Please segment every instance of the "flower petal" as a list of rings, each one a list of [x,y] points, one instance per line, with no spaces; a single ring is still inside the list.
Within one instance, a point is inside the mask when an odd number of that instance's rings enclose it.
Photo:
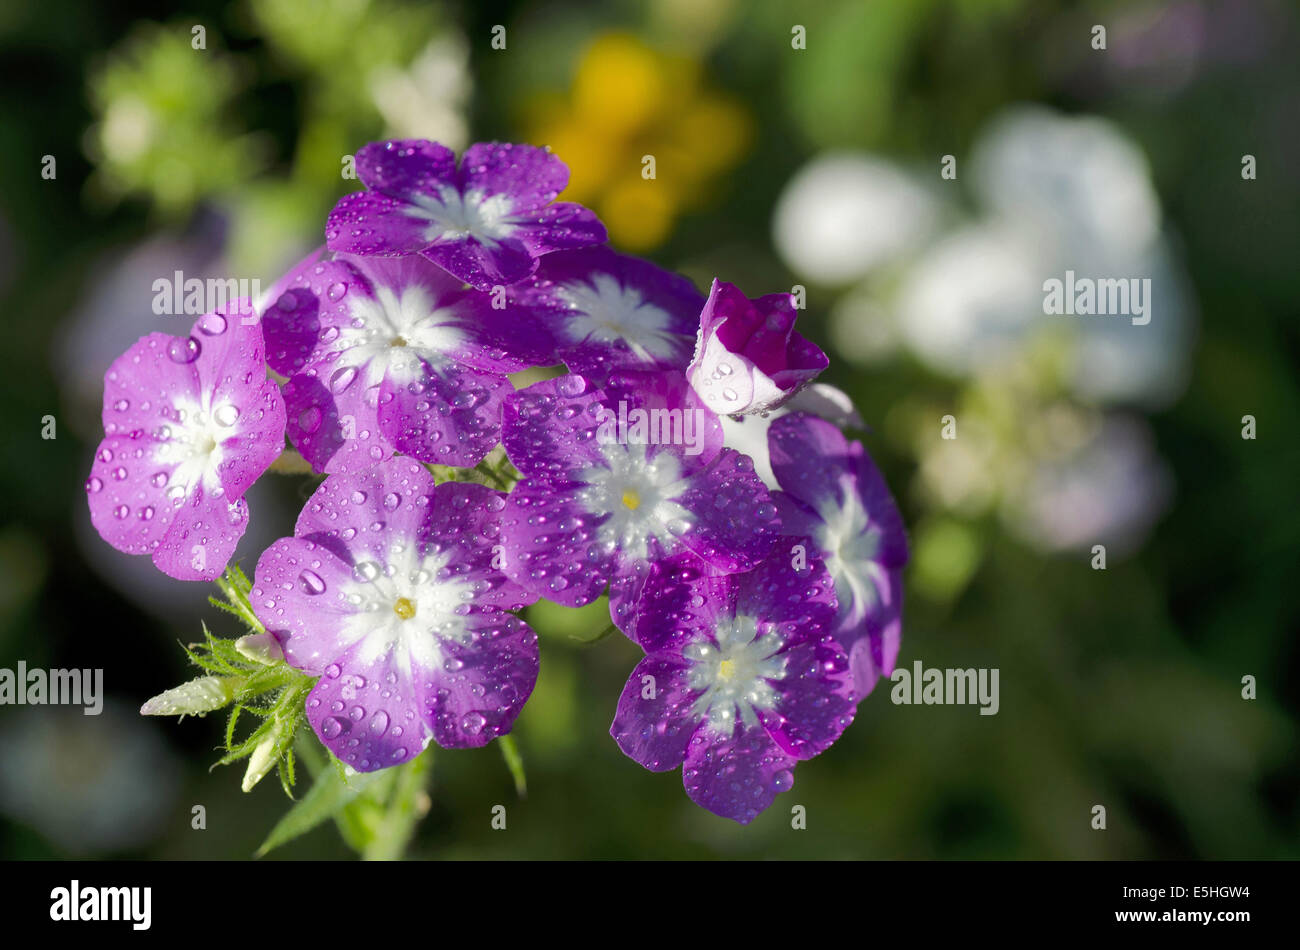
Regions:
[[[166,535],[153,554],[153,563],[164,573],[179,580],[210,581],[221,575],[248,525],[249,512],[247,503],[242,497],[232,502],[228,495],[215,496],[200,484],[174,513]]]
[[[537,269],[537,259],[530,254],[526,245],[517,237],[505,237],[488,245],[473,236],[462,236],[453,238],[445,238],[422,251],[423,256],[474,288],[483,291],[491,290],[497,286],[508,286],[528,277]]]
[[[720,737],[702,729],[692,737],[683,769],[683,783],[690,798],[702,807],[717,815],[746,825],[774,801],[776,794],[789,789],[793,783],[792,770],[798,761],[787,754],[761,729],[742,731],[734,737]]]
[[[785,677],[770,682],[780,698],[774,710],[760,711],[759,716],[765,729],[785,752],[800,759],[808,759],[827,749],[853,720],[856,701],[852,695],[848,656],[832,639],[820,643],[809,640],[784,650],[781,654],[785,661]]]
[[[621,750],[632,759],[651,771],[669,771],[681,765],[685,758],[688,744],[698,725],[690,707],[698,695],[687,686],[687,665],[679,659],[657,655],[645,657],[636,667],[624,687],[610,732]]]
[[[568,184],[569,170],[562,161],[548,150],[528,145],[491,142],[473,144],[466,149],[461,158],[461,188],[463,192],[479,191],[486,197],[496,194],[507,195],[516,209],[523,210],[539,209],[553,201]]]
[[[391,372],[385,376],[379,395],[378,423],[386,438],[401,452],[423,461],[461,467],[474,467],[500,442],[502,402],[515,390],[503,376],[486,374],[448,361],[436,366],[420,360],[421,371],[416,379],[403,383]]]
[[[507,497],[502,532],[505,549],[504,572],[526,590],[565,606],[577,607],[591,602],[601,594],[614,570],[618,553],[599,540],[596,529],[603,519],[595,518],[579,504],[572,490],[558,489],[546,482],[525,479]]]
[[[535,257],[551,252],[581,248],[604,243],[608,237],[605,227],[593,211],[580,204],[569,202],[559,202],[533,212],[515,214],[510,219],[517,224],[515,234]]]
[[[454,184],[456,177],[455,155],[450,149],[438,143],[425,140],[411,139],[368,143],[357,152],[355,165],[358,176],[368,188],[395,198],[404,198],[413,193],[438,194],[440,185]]]
[[[427,222],[406,212],[411,206],[404,200],[373,191],[351,193],[342,197],[328,215],[326,227],[326,242],[329,250],[367,256],[399,256],[419,252],[428,245]]]
[[[433,721],[433,735],[443,748],[479,748],[496,737],[510,732],[516,718],[535,686],[539,665],[536,634],[522,621],[510,614],[489,611],[466,618],[472,638],[467,642],[444,640],[442,646],[446,661],[442,669],[433,674],[425,692],[425,702]]]
[[[352,576],[352,563],[346,553],[320,539],[315,540],[293,537],[279,539],[263,552],[256,565],[250,602],[257,617],[281,646],[290,665],[313,675],[319,675],[347,651],[347,645],[340,637],[347,619],[357,610],[346,598],[346,587]]]
[[[309,695],[306,702],[307,718],[320,740],[341,761],[362,772],[398,765],[413,758],[426,747],[431,731],[423,716],[424,696],[420,678],[425,672],[414,666],[409,673],[385,656],[373,661],[362,658],[363,646],[357,645],[330,664]]]

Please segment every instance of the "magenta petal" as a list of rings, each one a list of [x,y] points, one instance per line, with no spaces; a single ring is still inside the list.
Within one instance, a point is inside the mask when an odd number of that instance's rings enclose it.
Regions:
[[[503,238],[490,246],[471,236],[460,236],[453,238],[445,238],[421,251],[424,256],[453,275],[476,289],[486,291],[498,286],[509,286],[529,276],[536,270],[537,262],[520,239],[512,237]]]
[[[433,478],[425,467],[410,459],[394,458],[353,475],[327,478],[317,489],[300,514],[294,530],[296,536],[324,544],[350,564],[369,559],[384,563],[388,560],[394,538],[403,539],[402,544],[412,544],[424,537],[436,490]]]
[[[329,215],[326,227],[326,237],[328,250],[367,256],[397,256],[419,252],[429,243],[426,234],[428,222],[406,212],[411,206],[405,201],[375,191],[352,193],[341,198]]]
[[[579,204],[567,202],[560,202],[530,213],[520,213],[512,216],[512,220],[518,222],[517,234],[534,255],[540,255],[555,251],[583,248],[604,243],[608,237],[605,227],[593,211]]]
[[[635,623],[628,635],[648,653],[666,651],[678,654],[686,644],[710,639],[721,618],[734,610],[738,575],[727,575],[714,570],[690,553],[683,553],[654,564],[642,586]]]
[[[510,614],[493,611],[467,617],[472,636],[468,643],[444,638],[442,645],[445,662],[442,669],[432,674],[425,693],[425,701],[433,720],[433,733],[436,741],[445,748],[470,748],[483,746],[496,737],[510,732],[515,719],[535,686],[539,665],[536,634],[522,621]]]
[[[687,665],[682,661],[662,656],[647,656],[637,666],[623,689],[610,732],[621,750],[632,759],[651,771],[669,771],[683,763],[688,744],[698,725],[690,709],[698,694],[691,691],[687,684]]]
[[[730,449],[724,449],[704,469],[694,475],[690,487],[676,500],[693,515],[691,528],[678,536],[681,543],[698,557],[722,571],[733,572],[750,570],[766,557],[780,531],[780,520],[765,485],[754,472],[752,460]]]
[[[157,443],[138,437],[108,436],[99,444],[90,474],[85,484],[92,523],[102,538],[119,551],[134,555],[152,554],[163,541],[177,509],[164,491],[175,465],[154,464],[143,453],[140,459],[135,458],[135,451],[152,454]]]
[[[369,188],[393,197],[403,198],[413,193],[430,193],[436,195],[441,185],[453,185],[456,177],[455,154],[446,146],[425,140],[391,140],[366,144],[356,154],[356,170],[361,181]]]
[[[878,620],[872,617],[865,621],[867,633],[854,638],[848,638],[843,634],[837,634],[837,641],[851,643],[849,650],[850,667],[853,683],[853,695],[856,702],[869,695],[880,678],[890,676],[895,666],[901,642],[901,617],[896,613]]]
[[[484,196],[506,194],[517,209],[539,209],[553,201],[566,186],[569,179],[569,169],[559,158],[545,149],[528,145],[490,142],[473,144],[463,152],[461,163],[461,188],[463,192],[480,191]]]
[[[222,574],[237,544],[247,527],[249,514],[247,504],[242,497],[232,503],[227,495],[214,496],[203,487],[198,487],[175,512],[166,535],[153,554],[153,563],[167,575],[180,580],[211,581]]]
[[[873,525],[881,534],[880,561],[890,567],[900,567],[907,561],[907,546],[903,521],[882,474],[859,442],[850,443],[835,425],[806,413],[790,413],[774,421],[768,432],[769,447],[772,469],[783,490],[813,513],[842,508],[846,492],[855,492]]]
[[[347,619],[357,608],[347,601],[345,587],[352,577],[352,564],[342,558],[327,544],[298,537],[279,539],[263,552],[257,563],[250,598],[256,616],[280,644],[291,666],[317,676],[348,648],[339,636]]]
[[[606,379],[612,369],[669,367],[683,372],[691,360],[704,299],[688,279],[660,268],[648,261],[617,253],[604,246],[546,254],[533,278],[516,293],[535,310],[553,333],[560,356],[571,372],[600,382]]]
[[[240,395],[239,418],[232,427],[232,435],[220,443],[223,453],[223,458],[217,469],[227,496],[240,496],[283,452],[286,426],[286,409],[280,388],[273,381],[262,378],[260,384],[253,390]]]
[[[792,771],[797,760],[787,754],[761,729],[746,730],[733,738],[719,737],[702,728],[693,738],[683,767],[683,782],[690,799],[714,814],[747,824],[774,801],[776,794],[789,789],[793,783]]]
[[[590,386],[587,380],[579,376],[569,375],[534,384],[508,397],[502,409],[503,444],[512,463],[523,475],[555,481],[577,482],[583,471],[606,464],[596,437],[603,405],[602,392]]]
[[[174,421],[173,402],[180,397],[197,401],[200,393],[199,375],[194,360],[170,359],[170,354],[183,352],[188,343],[187,338],[161,333],[151,333],[138,341],[114,361],[105,375],[102,421],[106,435],[150,434],[161,425]]]
[[[430,730],[422,715],[422,689],[417,677],[422,671],[417,668],[408,671],[383,659],[368,661],[362,658],[363,648],[359,644],[330,664],[309,695],[306,704],[307,717],[320,740],[341,761],[362,772],[398,765],[410,760],[426,747]]]
[[[785,752],[800,759],[810,758],[828,748],[853,720],[856,700],[852,696],[848,658],[833,639],[822,643],[806,642],[795,645],[782,653],[786,665],[784,678],[771,682],[780,699],[776,709],[759,713],[763,726]]]
[[[594,529],[602,519],[595,518],[578,505],[571,492],[559,491],[545,481],[525,480],[518,483],[507,498],[503,519],[503,537],[505,545],[504,572],[526,590],[565,606],[582,606],[596,599],[603,591],[615,567],[617,553],[598,542]]]
[[[501,518],[506,505],[506,495],[478,484],[449,482],[438,487],[435,492],[436,504],[424,528],[425,536],[432,540],[437,539],[454,553],[448,565],[451,570],[472,573],[483,578],[475,602],[506,610],[515,610],[534,602],[537,598],[499,572],[505,554],[502,542]]]
[[[408,385],[398,384],[391,373],[385,377],[379,393],[378,423],[386,438],[401,452],[423,461],[461,467],[474,467],[500,442],[502,401],[515,390],[504,376],[490,375],[448,361],[436,366],[421,362],[422,374]]]
[[[318,376],[302,374],[290,378],[283,390],[287,416],[287,429],[290,440],[304,458],[316,471],[337,474],[361,472],[391,456],[395,449],[381,431],[376,407],[367,400],[363,385],[355,382],[345,387],[338,385],[344,377],[333,375],[327,377],[340,392],[333,392]],[[348,372],[336,369],[335,374]]]
[[[305,287],[287,287],[277,294],[278,287],[272,289],[271,304],[263,311],[262,324],[266,342],[268,365],[278,374],[288,377],[300,370],[308,363],[317,347],[322,330],[318,298]],[[331,262],[325,262],[322,267],[337,267]]]

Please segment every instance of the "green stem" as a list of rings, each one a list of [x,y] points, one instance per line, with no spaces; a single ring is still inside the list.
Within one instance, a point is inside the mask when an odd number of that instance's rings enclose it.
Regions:
[[[505,763],[513,779],[517,795],[522,799],[527,797],[526,775],[522,757],[512,734],[501,735],[497,740]]]
[[[365,860],[400,860],[413,836],[416,825],[427,809],[426,787],[432,775],[433,749],[432,743],[429,748],[406,764],[401,766],[384,813],[370,841],[364,849],[362,856]]]

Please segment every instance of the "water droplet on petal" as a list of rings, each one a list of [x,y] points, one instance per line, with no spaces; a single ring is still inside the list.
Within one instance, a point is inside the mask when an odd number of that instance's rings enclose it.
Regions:
[[[198,357],[201,351],[201,345],[198,340],[193,337],[186,338],[174,338],[168,346],[168,356],[174,362],[181,364],[193,363]]]
[[[326,588],[326,584],[320,576],[314,572],[309,570],[305,570],[300,573],[298,580],[304,592],[310,595],[318,595],[324,592]]]
[[[331,376],[329,386],[334,393],[340,394],[346,390],[356,378],[358,374],[356,368],[351,366],[346,366],[335,371]]]
[[[227,320],[223,315],[216,313],[211,313],[202,317],[198,323],[198,328],[201,333],[210,336],[216,336],[222,334],[227,328]]]

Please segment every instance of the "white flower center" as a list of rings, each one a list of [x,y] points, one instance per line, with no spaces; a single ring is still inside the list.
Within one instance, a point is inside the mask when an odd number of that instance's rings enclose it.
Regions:
[[[773,709],[779,697],[769,681],[783,679],[786,674],[785,658],[775,655],[782,645],[781,638],[773,632],[757,637],[758,627],[755,617],[742,616],[721,618],[714,632],[716,643],[692,643],[683,650],[683,655],[691,664],[688,674],[688,684],[692,690],[703,691],[691,710],[717,734],[731,736],[737,717],[748,729],[758,725],[757,711]]]
[[[679,461],[668,452],[662,452],[647,462],[645,445],[613,443],[602,447],[608,467],[595,466],[583,472],[579,478],[587,484],[578,493],[579,504],[590,513],[610,515],[598,528],[598,541],[605,546],[615,545],[625,557],[635,560],[647,558],[650,538],[661,540],[683,534],[691,529],[690,512],[675,501],[689,486],[689,482],[681,479]]]
[[[356,376],[358,370],[364,370],[364,383],[367,387],[378,385],[386,375],[392,374],[399,385],[411,382],[421,375],[420,360],[436,369],[464,343],[465,333],[450,323],[457,317],[453,310],[436,308],[426,288],[412,284],[400,289],[400,295],[388,286],[376,285],[374,297],[359,293],[352,296],[349,303],[353,326],[340,332],[342,351],[336,369],[331,372],[329,384],[331,389],[340,393]]]
[[[217,469],[224,458],[223,443],[235,435],[240,410],[232,404],[224,403],[212,408],[207,405],[212,393],[205,393],[202,404],[191,399],[180,399],[172,403],[178,420],[162,424],[154,435],[160,440],[154,451],[153,460],[161,466],[175,465],[170,474],[160,473],[154,476],[157,487],[161,487],[172,504],[179,506],[195,486],[202,484],[208,494],[218,497],[224,492]]]
[[[882,533],[871,521],[851,480],[841,479],[838,504],[829,499],[817,507],[825,525],[818,530],[817,544],[826,553],[825,564],[833,580],[840,607],[840,616],[861,616],[878,603],[886,578],[885,568],[877,559]]]
[[[358,610],[347,618],[340,634],[339,646],[345,650],[360,642],[357,664],[369,666],[385,661],[407,677],[416,666],[429,671],[443,666],[442,641],[448,639],[463,641],[470,635],[465,621],[474,595],[473,581],[452,575],[447,569],[448,554],[430,553],[421,558],[415,546],[400,541],[391,547],[384,565],[371,561],[359,561],[353,572],[353,580],[343,585],[341,595]]]
[[[413,204],[404,210],[410,216],[430,222],[423,235],[430,242],[471,237],[492,248],[502,239],[510,236],[515,231],[515,223],[511,216],[512,206],[508,196],[500,193],[487,197],[477,188],[463,194],[452,186],[440,186],[438,198],[420,193],[412,194],[408,200]]]
[[[672,316],[661,308],[647,302],[639,290],[622,286],[614,276],[604,273],[593,273],[586,280],[562,284],[556,292],[573,313],[563,327],[572,342],[589,342],[610,343],[623,340],[640,361],[667,361],[676,356],[683,346],[683,337],[668,330],[672,323]]]

